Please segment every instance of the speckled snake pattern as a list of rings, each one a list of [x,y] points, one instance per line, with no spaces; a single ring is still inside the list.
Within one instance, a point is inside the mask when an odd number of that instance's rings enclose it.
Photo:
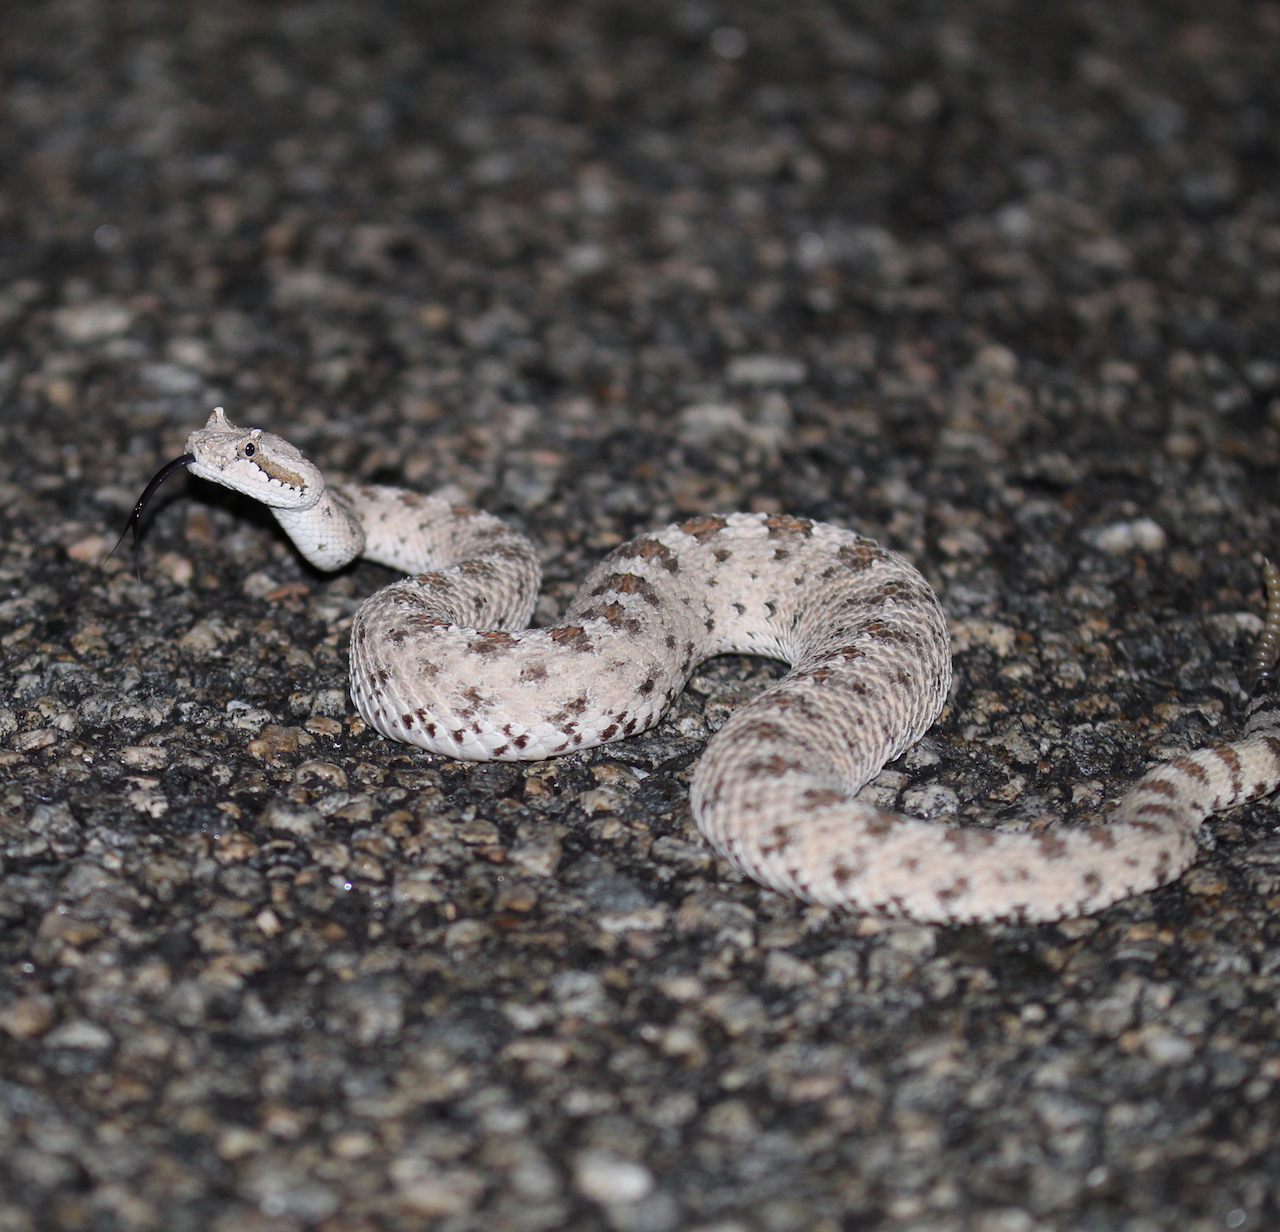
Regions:
[[[527,629],[541,578],[529,541],[491,515],[397,488],[325,484],[319,470],[279,436],[231,425],[219,407],[174,464],[266,503],[306,560],[332,570],[362,555],[411,575],[375,593],[358,611],[351,632],[351,695],[363,719],[384,735],[451,758],[532,761],[643,733],[658,721],[701,661],[727,651],[774,657],[792,665],[788,674],[734,714],[710,741],[694,775],[690,801],[697,825],[715,849],[759,883],[803,900],[925,921],[1049,920],[1084,914],[1177,877],[1195,859],[1199,826],[1209,814],[1272,792],[1280,785],[1280,713],[1273,702],[1270,663],[1254,663],[1261,681],[1241,740],[1194,751],[1156,767],[1134,785],[1104,825],[992,830],[896,816],[858,798],[859,789],[928,730],[943,706],[952,676],[949,640],[942,609],[925,579],[905,559],[850,531],[804,519],[758,514],[707,515],[652,532],[617,548],[592,570],[559,622],[550,628]]]

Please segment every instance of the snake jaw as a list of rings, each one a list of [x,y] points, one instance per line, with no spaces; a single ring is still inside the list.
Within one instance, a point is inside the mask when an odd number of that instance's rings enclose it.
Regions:
[[[315,506],[324,492],[324,482],[319,470],[298,450],[282,438],[258,429],[241,429],[229,422],[222,407],[213,410],[204,428],[191,433],[187,441],[187,452],[192,458],[190,469],[193,474],[257,500],[270,508],[288,510],[305,510]]]

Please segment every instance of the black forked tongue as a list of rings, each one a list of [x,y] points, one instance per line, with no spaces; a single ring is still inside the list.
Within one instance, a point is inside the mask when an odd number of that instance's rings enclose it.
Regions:
[[[135,550],[138,543],[138,533],[144,511],[158,490],[175,471],[186,468],[195,461],[194,454],[185,454],[163,466],[148,483],[136,504],[127,524],[112,550],[104,560],[104,564],[117,550],[126,537],[132,533]]]

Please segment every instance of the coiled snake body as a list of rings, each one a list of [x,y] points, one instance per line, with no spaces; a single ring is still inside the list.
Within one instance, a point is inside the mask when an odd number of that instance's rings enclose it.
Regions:
[[[535,760],[629,736],[654,725],[703,659],[729,651],[789,661],[791,672],[732,716],[710,742],[694,776],[690,801],[698,827],[715,848],[756,881],[805,900],[927,921],[1048,920],[1087,913],[1177,877],[1195,858],[1198,827],[1208,814],[1268,794],[1280,784],[1280,715],[1264,686],[1240,741],[1195,751],[1153,769],[1132,788],[1103,827],[1057,827],[1041,833],[964,828],[893,815],[856,798],[864,784],[923,735],[942,709],[951,678],[949,638],[940,605],[927,583],[905,559],[850,531],[802,519],[752,514],[701,517],[645,535],[614,550],[591,572],[560,621],[551,628],[527,629],[541,576],[530,542],[492,516],[399,489],[352,485],[327,488],[318,470],[294,447],[270,433],[232,426],[219,407],[162,476],[177,466],[266,503],[306,560],[332,570],[361,555],[412,575],[375,593],[357,612],[351,635],[351,694],[362,718],[384,735],[450,757],[483,760]]]

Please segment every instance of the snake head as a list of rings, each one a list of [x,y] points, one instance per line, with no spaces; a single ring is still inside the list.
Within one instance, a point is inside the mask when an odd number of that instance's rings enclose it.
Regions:
[[[239,428],[228,421],[222,407],[214,409],[204,427],[191,433],[186,443],[189,470],[198,477],[217,483],[276,509],[305,510],[319,502],[325,488],[321,473],[299,450],[278,436],[258,429]]]

